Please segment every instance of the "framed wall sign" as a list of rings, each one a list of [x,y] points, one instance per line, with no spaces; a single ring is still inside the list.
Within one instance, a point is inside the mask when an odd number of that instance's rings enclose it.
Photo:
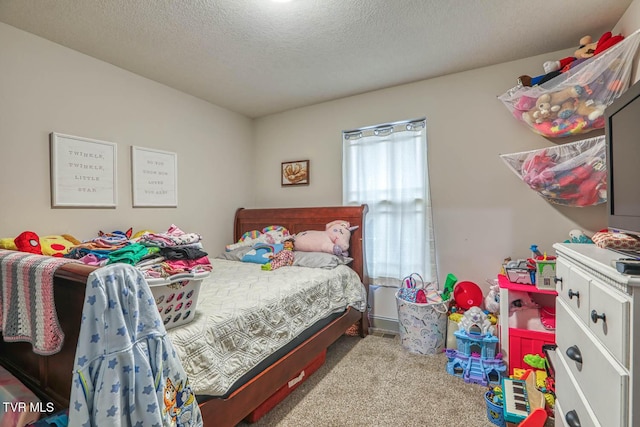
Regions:
[[[117,182],[116,177],[117,145],[114,143],[57,133],[50,133],[51,186],[51,199],[52,207],[115,207],[117,203]]]
[[[281,167],[281,186],[300,185],[309,185],[309,160],[299,160],[301,161],[286,162],[282,162]]]
[[[132,165],[132,179],[133,207],[177,207],[177,199],[178,195],[177,186],[177,153],[133,146],[131,147]]]

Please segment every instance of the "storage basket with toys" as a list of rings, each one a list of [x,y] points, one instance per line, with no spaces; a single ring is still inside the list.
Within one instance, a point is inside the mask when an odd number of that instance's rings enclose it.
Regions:
[[[510,170],[516,174],[520,179],[539,195],[549,202],[559,205],[575,207],[581,207],[592,206],[607,203],[607,184],[606,145],[604,136],[599,136],[570,143],[517,153],[501,154],[500,156]]]
[[[525,75],[519,77],[517,85],[498,97],[517,120],[526,125],[533,131],[546,137],[556,138],[580,134],[604,128],[604,110],[629,87],[634,57],[640,40],[640,29],[626,37],[620,34],[614,35],[609,31],[595,41],[589,36],[584,36],[580,41],[579,47],[572,56],[543,63],[544,74],[532,77]]]
[[[173,275],[166,278],[146,278],[156,303],[157,307],[166,329],[170,329],[191,322],[194,318],[200,289],[202,282],[209,274],[209,272],[202,272],[198,273],[189,273]]]

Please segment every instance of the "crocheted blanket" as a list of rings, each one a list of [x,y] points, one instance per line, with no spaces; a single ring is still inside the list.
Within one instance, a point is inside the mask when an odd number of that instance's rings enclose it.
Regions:
[[[8,342],[19,341],[31,342],[35,353],[43,355],[50,355],[59,352],[63,344],[64,334],[60,327],[55,307],[53,288],[54,274],[58,267],[64,264],[77,261],[68,259],[38,255],[15,251],[0,250],[0,327],[4,340]]]

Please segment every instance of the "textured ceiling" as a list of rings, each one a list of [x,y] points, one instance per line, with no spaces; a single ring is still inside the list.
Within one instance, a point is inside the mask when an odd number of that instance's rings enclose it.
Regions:
[[[509,61],[576,46],[581,36],[588,34],[596,37],[616,24],[632,0],[538,0],[534,3],[510,0],[294,0],[288,3],[278,3],[271,0],[0,0],[0,21],[250,117],[257,117],[298,107],[401,84]]]

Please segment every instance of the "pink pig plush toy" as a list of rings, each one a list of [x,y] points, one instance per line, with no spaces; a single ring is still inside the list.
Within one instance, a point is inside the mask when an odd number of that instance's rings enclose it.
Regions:
[[[324,252],[338,255],[347,256],[350,242],[351,232],[358,228],[357,226],[351,227],[349,222],[344,220],[336,220],[327,224],[325,231],[315,230],[309,230],[298,233],[295,237],[295,250],[307,252]]]

